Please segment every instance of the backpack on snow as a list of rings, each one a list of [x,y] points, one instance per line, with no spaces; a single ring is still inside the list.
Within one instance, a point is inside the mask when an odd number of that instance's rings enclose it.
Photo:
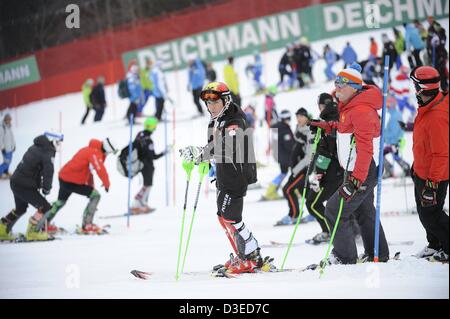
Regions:
[[[118,94],[120,98],[124,99],[130,97],[131,94],[130,94],[128,86],[128,83],[126,79],[122,79],[124,80],[120,80],[118,84]]]

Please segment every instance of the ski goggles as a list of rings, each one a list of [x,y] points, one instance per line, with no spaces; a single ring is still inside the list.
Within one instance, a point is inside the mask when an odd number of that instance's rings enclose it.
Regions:
[[[216,101],[220,99],[221,98],[221,94],[219,92],[210,90],[205,90],[207,91],[202,91],[201,94],[200,98],[204,101]]]
[[[335,87],[341,89],[350,84],[350,80],[348,78],[342,77],[337,77],[334,83]]]
[[[348,85],[358,90],[362,88],[362,85],[355,82],[351,80],[346,77],[342,76],[338,76],[335,81],[334,83],[335,87],[341,89]]]
[[[420,79],[416,77],[416,73],[417,67],[411,71],[410,75],[410,79],[413,81],[416,92],[419,94],[427,90],[432,90],[439,89],[440,87],[440,77],[435,77],[427,79]]]

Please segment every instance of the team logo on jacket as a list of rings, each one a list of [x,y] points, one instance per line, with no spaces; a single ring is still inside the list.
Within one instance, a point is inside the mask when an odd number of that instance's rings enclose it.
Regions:
[[[240,128],[239,127],[238,125],[231,125],[227,127],[226,126],[226,131],[227,131],[229,136],[235,136],[236,134],[236,130]]]

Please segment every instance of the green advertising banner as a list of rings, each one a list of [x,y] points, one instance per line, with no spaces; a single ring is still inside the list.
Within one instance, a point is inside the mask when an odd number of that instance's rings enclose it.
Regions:
[[[309,41],[314,41],[359,32],[396,26],[416,19],[423,20],[430,15],[438,19],[448,17],[449,11],[449,0],[375,0],[367,1],[355,0],[353,1],[343,1],[314,6],[263,17],[196,34],[151,46],[127,52],[122,55],[122,60],[126,69],[130,59],[136,59],[141,67],[145,64],[145,59],[161,60],[163,69],[167,71],[185,67],[188,61],[198,56],[203,60],[210,61],[224,60],[228,55],[239,56],[280,48],[291,42],[297,42],[303,36],[307,37]]]
[[[40,76],[36,60],[34,55],[29,57],[12,62],[0,65],[0,91],[8,89],[39,81],[40,80]]]

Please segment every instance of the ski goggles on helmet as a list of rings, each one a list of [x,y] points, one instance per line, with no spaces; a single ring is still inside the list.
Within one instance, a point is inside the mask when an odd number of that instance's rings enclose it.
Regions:
[[[221,99],[221,95],[219,92],[211,90],[206,90],[201,92],[201,96],[200,96],[202,100],[206,102],[207,101],[216,101],[220,99]]]
[[[416,73],[417,69],[420,67],[416,67],[411,71],[410,75],[410,79],[413,81],[415,89],[418,94],[420,94],[424,91],[440,89],[440,78],[438,74],[429,78],[419,78]]]

